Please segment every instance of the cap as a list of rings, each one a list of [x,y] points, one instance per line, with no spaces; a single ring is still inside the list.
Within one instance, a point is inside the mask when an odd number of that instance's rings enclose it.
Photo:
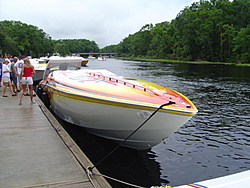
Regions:
[[[9,59],[5,59],[5,63],[6,61],[10,63],[11,61]]]

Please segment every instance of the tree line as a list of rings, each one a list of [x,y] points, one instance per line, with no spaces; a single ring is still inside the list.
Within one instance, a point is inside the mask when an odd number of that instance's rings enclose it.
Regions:
[[[95,41],[90,41],[86,39],[74,39],[52,40],[50,36],[40,29],[35,26],[25,24],[18,21],[4,21],[0,22],[0,51],[2,48],[2,53],[9,53],[19,55],[31,55],[35,57],[43,56],[57,52],[64,55],[76,52],[116,52],[118,56],[127,57],[136,57],[179,60],[198,61],[225,62],[235,62],[246,63],[250,61],[250,0],[200,0],[199,2],[195,2],[181,10],[174,20],[155,24],[146,24],[137,32],[126,37],[118,44],[110,45],[100,49]]]
[[[177,16],[170,22],[167,21],[153,25],[148,23],[137,32],[125,38],[118,44],[105,47],[103,50],[116,51],[120,56],[127,57],[160,58],[178,60],[200,61],[223,62],[238,62],[245,63],[250,61],[250,0],[236,0],[232,1],[226,0],[200,0],[199,2],[195,2],[181,10]]]
[[[12,54],[16,56],[20,56],[25,54],[28,55],[41,56],[39,55],[44,56],[45,53],[51,53],[53,50],[53,45],[51,37],[42,30],[37,27],[32,25],[28,25],[19,21],[9,21],[5,20],[0,22],[0,49],[2,54]]]
[[[85,39],[68,39],[54,40],[46,33],[41,29],[35,26],[26,24],[19,21],[11,21],[5,20],[0,22],[0,53],[5,54],[11,54],[15,56],[19,56],[28,55],[34,57],[50,56],[55,53],[59,53],[61,55],[71,55],[71,53],[80,52],[91,52],[89,51],[99,52],[99,48],[97,44],[93,41]]]

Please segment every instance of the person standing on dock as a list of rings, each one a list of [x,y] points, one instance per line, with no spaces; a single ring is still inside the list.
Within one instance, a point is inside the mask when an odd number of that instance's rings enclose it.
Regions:
[[[33,65],[31,65],[30,60],[27,58],[23,59],[24,63],[20,73],[20,79],[22,86],[22,88],[20,94],[19,105],[23,104],[22,103],[22,99],[24,92],[26,92],[27,85],[28,85],[30,94],[30,100],[31,104],[32,104],[36,103],[33,100],[33,83],[32,74],[34,74],[36,73]]]
[[[24,64],[23,57],[19,56],[19,58],[17,59],[19,59],[15,64],[15,65],[17,72],[17,78],[18,84],[19,86],[18,87],[20,91],[21,89],[21,85],[20,80],[21,82],[20,78],[20,74],[23,64]]]
[[[13,91],[11,84],[10,77],[10,72],[11,72],[9,68],[10,59],[9,61],[9,59],[5,59],[2,69],[2,71],[3,75],[2,73],[3,85],[4,85],[2,97],[8,97],[8,95],[6,93],[7,88],[9,85],[9,88],[12,94],[12,96],[16,96],[16,95]]]
[[[0,88],[2,85],[1,86],[2,83],[2,65],[3,63],[2,54],[0,54]]]
[[[12,63],[11,61],[11,66],[10,71],[11,69],[11,79],[13,87],[13,90],[15,93],[21,91],[18,89],[17,82],[17,78],[18,74],[17,73],[17,69],[15,65],[18,60],[17,56],[16,58],[15,56]]]

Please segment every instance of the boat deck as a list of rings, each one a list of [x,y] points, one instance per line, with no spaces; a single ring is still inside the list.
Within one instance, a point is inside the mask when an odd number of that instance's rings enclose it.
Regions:
[[[9,97],[2,97],[2,86],[0,89],[1,94],[0,99],[0,167],[0,187],[42,187],[46,186],[53,187],[79,187],[83,188],[100,187],[111,187],[103,177],[99,176],[93,176],[91,180],[88,177],[85,170],[88,166],[94,166],[91,162],[71,138],[68,134],[49,111],[43,104],[38,97],[35,97],[36,104],[30,104],[29,97],[23,96],[23,105],[18,105],[18,96],[12,97],[9,92]],[[97,169],[93,169],[93,172],[99,173]]]

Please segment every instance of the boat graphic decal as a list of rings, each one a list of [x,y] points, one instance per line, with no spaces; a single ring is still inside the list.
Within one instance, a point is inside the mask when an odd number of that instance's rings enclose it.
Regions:
[[[207,188],[209,187],[197,184],[188,184],[188,186],[195,188]]]
[[[138,112],[137,111],[136,116],[142,119],[146,119],[150,117],[152,114],[153,113],[145,110],[142,110]]]
[[[87,73],[90,77],[98,79],[101,79],[116,83],[121,84],[125,86],[140,90],[146,92],[157,95],[157,96],[161,96],[152,90],[145,87],[134,84],[129,82],[123,81],[123,80],[112,77],[105,76],[99,73],[92,72],[88,72],[90,73]],[[130,79],[129,79],[127,80],[132,80]]]
[[[124,99],[114,98],[111,96],[107,97],[103,96],[102,98],[99,94],[98,96],[94,94],[92,96],[89,92],[86,96],[81,89],[81,92],[72,94],[72,89],[69,91],[65,90],[62,88],[50,86],[48,85],[50,89],[48,91],[53,94],[56,90],[57,95],[67,96],[71,96],[69,97],[72,98],[79,100],[83,100],[95,102],[104,103],[108,105],[114,105],[123,107],[136,108],[142,109],[145,110],[154,110],[159,107],[159,104],[147,103],[139,101]],[[175,107],[171,109],[171,105],[167,107],[162,107],[164,108],[158,111],[162,112],[171,113],[179,115],[193,116],[195,115],[197,111],[192,109],[179,109]]]

